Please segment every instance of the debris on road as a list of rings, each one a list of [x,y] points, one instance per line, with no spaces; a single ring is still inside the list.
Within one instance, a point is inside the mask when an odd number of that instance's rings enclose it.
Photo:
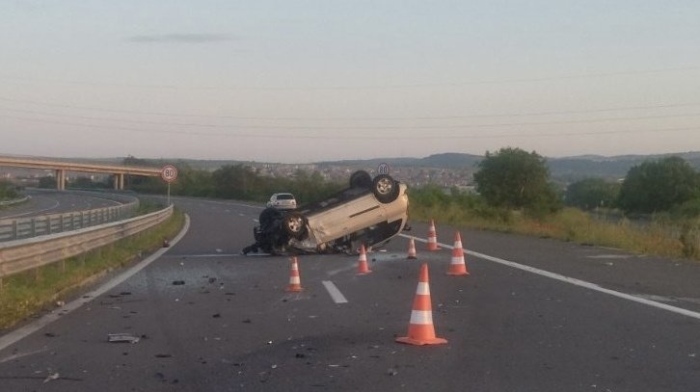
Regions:
[[[134,335],[129,333],[112,333],[108,335],[108,342],[115,343],[139,343],[140,337]]]
[[[44,379],[43,383],[47,383],[54,380],[58,379],[60,376],[58,372],[51,374]]]
[[[183,280],[176,280],[172,282],[172,285],[184,285],[185,283],[185,281]]]

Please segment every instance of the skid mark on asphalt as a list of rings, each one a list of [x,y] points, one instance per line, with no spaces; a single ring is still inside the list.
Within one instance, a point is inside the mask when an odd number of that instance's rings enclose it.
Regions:
[[[559,274],[520,264],[481,253],[467,250],[464,250],[464,253],[472,256],[531,273],[580,287],[617,297],[623,299],[644,305],[671,312],[700,320],[700,313],[662,303],[638,296],[620,292],[604,288],[596,284]],[[399,235],[405,238],[412,238],[416,241],[420,242],[427,243],[427,240],[402,234]],[[439,246],[448,249],[453,249],[452,245],[438,243]]]

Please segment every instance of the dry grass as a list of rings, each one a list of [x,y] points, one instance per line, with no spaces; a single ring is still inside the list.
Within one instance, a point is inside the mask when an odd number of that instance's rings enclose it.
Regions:
[[[595,218],[580,210],[568,208],[542,219],[535,219],[517,212],[494,211],[484,214],[450,203],[446,205],[427,207],[412,203],[411,208],[411,218],[426,221],[432,219],[459,227],[482,229],[557,239],[585,244],[617,248],[639,254],[649,254],[673,258],[684,258],[700,260],[700,223],[697,219],[692,222],[653,222],[646,224],[634,224],[627,220],[607,221]]]

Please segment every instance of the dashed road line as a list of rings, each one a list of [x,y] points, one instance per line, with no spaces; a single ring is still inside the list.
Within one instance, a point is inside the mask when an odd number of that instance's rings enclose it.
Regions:
[[[340,291],[334,284],[333,282],[329,281],[322,281],[322,283],[335,303],[338,304],[348,303],[348,301]]]

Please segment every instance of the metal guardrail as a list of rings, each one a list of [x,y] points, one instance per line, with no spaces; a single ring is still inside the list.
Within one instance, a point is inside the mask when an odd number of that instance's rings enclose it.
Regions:
[[[89,228],[80,229],[68,232],[26,239],[0,243],[0,280],[4,277],[70,258],[130,236],[152,227],[168,219],[173,213],[173,204],[162,210],[142,216]]]
[[[45,215],[28,218],[16,219],[8,219],[0,220],[0,242],[5,241],[17,240],[75,230],[125,219],[132,217],[139,207],[139,200],[130,196],[128,203],[117,206],[57,214]]]

